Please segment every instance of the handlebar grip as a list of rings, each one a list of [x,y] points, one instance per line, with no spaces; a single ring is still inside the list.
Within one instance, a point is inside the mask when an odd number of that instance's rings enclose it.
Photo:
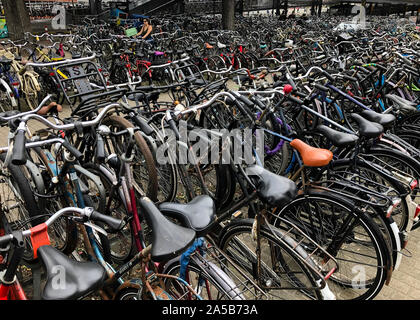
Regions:
[[[283,81],[277,81],[275,82],[274,82],[272,86],[274,87],[272,88],[276,88],[279,87],[283,85]]]
[[[180,138],[179,132],[177,126],[176,128],[176,124],[175,122],[172,118],[168,120],[167,121],[170,127],[174,133],[177,140],[181,139]]]
[[[416,72],[417,74],[418,70],[417,69],[411,66],[404,66],[404,68],[413,72]]]
[[[408,59],[404,57],[400,57],[403,61],[405,63],[409,65],[411,65],[411,61]]]
[[[350,81],[355,81],[356,83],[357,79],[357,78],[351,76],[345,75],[341,75],[341,77]]]
[[[333,82],[335,80],[328,72],[324,70],[323,73],[326,78],[330,81]]]
[[[290,95],[288,95],[287,98],[292,101],[298,104],[303,105],[304,103],[303,101],[297,98]]]
[[[247,106],[251,108],[254,104],[251,100],[244,96],[239,94],[237,97],[237,99],[244,103]]]
[[[259,98],[255,96],[251,96],[250,100],[256,105],[263,109],[265,109],[266,106],[264,104]]]
[[[83,154],[69,142],[66,140],[61,144],[78,160],[80,160],[83,156]]]
[[[105,161],[105,146],[104,141],[102,135],[98,133],[97,135],[96,152],[96,157],[97,161],[101,163]]]
[[[117,219],[113,217],[106,215],[100,213],[96,211],[93,211],[90,216],[90,220],[104,223],[109,226],[112,230],[113,231],[120,231],[124,225],[124,221],[120,219]]]
[[[316,86],[314,87],[322,91],[326,92],[330,91],[328,90],[330,89],[320,84],[315,83],[317,84],[313,85]]]
[[[19,129],[16,134],[13,147],[11,160],[12,164],[17,165],[22,165],[26,164],[27,159],[26,158],[26,149],[25,145],[26,141],[26,131],[21,129]]]
[[[3,247],[10,243],[13,238],[14,237],[10,234],[2,236],[0,238],[0,247]]]
[[[296,85],[294,81],[288,73],[286,74],[286,78],[291,86],[292,86],[293,90],[297,90],[297,89]]]
[[[307,98],[308,94],[298,91],[293,91],[293,95],[299,96],[299,97],[303,98]]]
[[[141,131],[148,135],[152,134],[154,131],[152,127],[148,124],[146,120],[145,120],[139,116],[135,116],[134,118],[133,116],[133,120],[136,125],[140,127]]]

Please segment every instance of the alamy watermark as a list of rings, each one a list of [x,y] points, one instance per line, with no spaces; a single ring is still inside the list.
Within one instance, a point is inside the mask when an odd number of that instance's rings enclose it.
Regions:
[[[263,166],[265,149],[264,142],[264,130],[260,129],[254,130],[250,128],[228,130],[226,129],[195,129],[189,130],[186,121],[180,121],[178,128],[179,137],[176,136],[175,132],[169,129],[160,130],[159,135],[163,143],[157,148],[156,157],[158,163],[162,165],[169,164],[230,164],[228,163],[252,165],[256,163]]]
[[[352,269],[352,274],[353,272],[354,276],[352,279],[352,285],[353,289],[366,289],[367,285],[366,280],[366,271],[364,266],[360,265],[354,265]]]
[[[51,279],[52,288],[55,290],[66,290],[66,271],[64,266],[60,265],[54,265],[51,270],[51,274],[53,274],[52,278]]]
[[[352,7],[352,9],[351,13],[353,14],[358,13],[353,17],[352,22],[353,23],[360,26],[363,30],[366,26],[366,10],[364,6],[360,5],[356,5]]]
[[[52,13],[56,15],[54,17],[52,20],[51,25],[53,30],[62,30],[66,29],[66,10],[64,6],[60,5],[54,5],[52,8]]]

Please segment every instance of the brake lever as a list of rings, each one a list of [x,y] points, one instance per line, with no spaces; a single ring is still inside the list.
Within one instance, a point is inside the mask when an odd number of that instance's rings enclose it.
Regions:
[[[96,231],[103,234],[103,235],[108,236],[108,233],[102,228],[90,222],[84,222],[83,224],[86,226],[90,227]]]
[[[5,159],[1,166],[2,171],[3,170],[7,168],[8,168],[9,165],[11,160],[12,153],[14,142],[13,138],[14,140],[15,133],[13,132],[9,132],[8,137],[8,151],[7,151]]]

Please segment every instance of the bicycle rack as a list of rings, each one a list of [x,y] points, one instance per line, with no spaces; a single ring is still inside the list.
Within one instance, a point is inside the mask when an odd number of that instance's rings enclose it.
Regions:
[[[343,172],[346,176],[344,181],[343,175],[338,174],[341,172],[333,172],[327,180],[312,182],[310,184],[311,188],[320,189],[342,196],[345,195],[346,198],[350,198],[358,203],[372,206],[376,208],[386,209],[388,207],[392,204],[392,199],[387,195],[395,189],[385,186],[376,182],[354,173]],[[374,188],[377,191],[373,191]]]
[[[207,85],[207,83],[199,69],[197,65],[193,64],[185,64],[187,65],[180,66],[174,69],[173,72],[175,79],[175,81],[180,82],[184,82],[186,81],[190,83],[190,88],[191,90],[195,90]]]
[[[93,108],[97,109],[104,103],[109,103],[112,98],[121,93],[122,89],[111,90],[107,86],[105,79],[95,63],[91,61],[85,61],[81,62],[70,62],[53,69],[55,77],[65,98],[69,104],[73,113],[80,115],[85,112],[89,112]],[[100,85],[96,84],[94,81],[99,82]],[[74,94],[70,94],[71,91],[75,92]],[[80,99],[79,103],[76,102]]]
[[[380,163],[380,166],[393,174],[393,176],[403,183],[409,186],[416,178],[407,173],[402,171],[399,169],[392,166],[386,162],[379,158],[373,155],[369,154],[360,154],[359,156],[363,158],[364,160],[366,156],[368,158],[365,160],[374,159]],[[420,196],[420,195],[414,195],[416,196],[411,195],[414,197],[419,198]]]
[[[307,235],[297,226],[291,222],[283,218],[270,213],[274,220],[271,224],[266,220],[266,226],[273,230],[274,226],[279,231],[286,231],[279,238],[274,231],[273,233],[279,241],[292,250],[297,253],[296,255],[302,263],[312,271],[318,278],[316,281],[323,294],[328,294],[329,290],[326,282],[333,274],[339,270],[339,266],[337,260],[322,247]],[[303,248],[305,252],[300,251],[298,249]],[[307,254],[305,251],[311,251]]]
[[[196,250],[190,257],[200,268],[207,277],[212,278],[217,278],[217,285],[224,295],[224,297],[233,300],[268,300],[268,296],[241,268],[237,266],[235,262],[217,247],[213,240],[207,237],[206,239],[206,243],[203,247],[204,252],[203,256]],[[221,275],[216,271],[220,269],[230,277],[226,278]]]

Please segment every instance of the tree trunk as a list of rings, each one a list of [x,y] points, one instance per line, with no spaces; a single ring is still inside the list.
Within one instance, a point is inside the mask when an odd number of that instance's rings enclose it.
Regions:
[[[15,40],[24,38],[24,32],[31,32],[31,25],[28,11],[25,5],[24,0],[1,0],[3,5],[8,30],[10,39]]]
[[[274,0],[275,2],[275,13],[278,17],[280,14],[280,0]]]
[[[233,0],[223,0],[223,6],[222,19],[223,29],[226,30],[233,30],[234,28],[234,21],[235,15],[234,17],[235,7],[235,1]]]
[[[89,0],[90,15],[94,15],[96,14],[95,10],[96,12],[95,0]]]
[[[96,13],[97,15],[101,13],[102,13],[102,0],[96,0],[95,3]]]

